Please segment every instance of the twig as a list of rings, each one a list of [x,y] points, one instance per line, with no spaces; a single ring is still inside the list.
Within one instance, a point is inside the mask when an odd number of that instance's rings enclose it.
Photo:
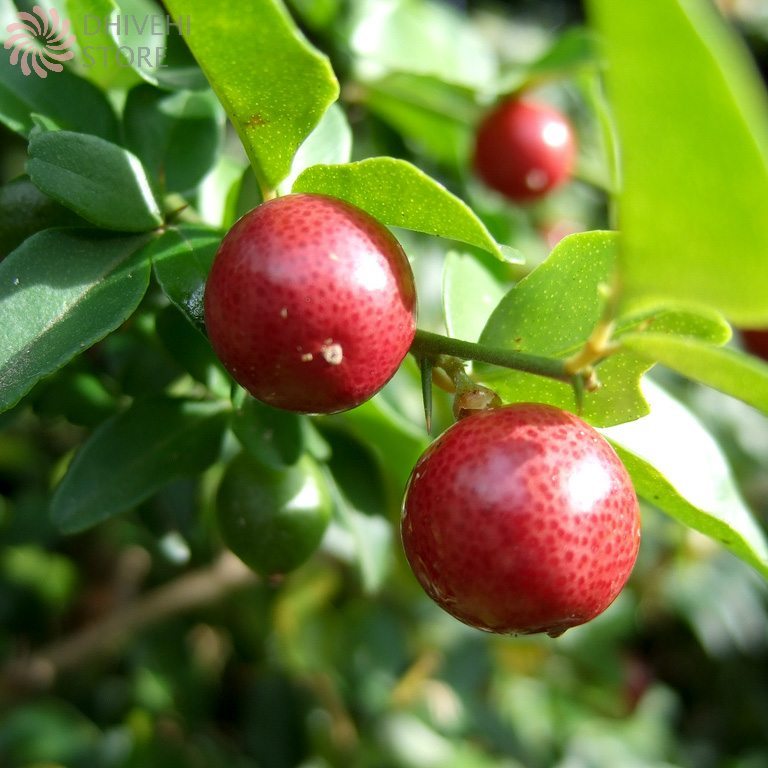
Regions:
[[[76,667],[96,656],[115,652],[134,634],[155,623],[220,600],[230,592],[257,583],[258,577],[231,553],[225,552],[211,566],[190,572],[165,585],[159,587],[70,636],[55,642],[31,654],[13,659],[5,666],[0,684],[1,688],[31,689],[46,689],[52,686],[59,674]]]

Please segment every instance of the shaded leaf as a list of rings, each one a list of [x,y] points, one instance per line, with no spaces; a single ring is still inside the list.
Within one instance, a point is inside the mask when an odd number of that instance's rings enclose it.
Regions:
[[[52,499],[51,514],[56,525],[64,532],[71,533],[86,529],[107,518],[130,509],[176,478],[201,473],[217,459],[226,422],[221,403],[205,403],[163,398],[136,402],[127,410],[103,423],[81,447],[56,490]]]
[[[137,307],[147,288],[149,277],[149,259],[139,249],[147,238],[107,238],[93,232],[73,230],[46,230],[30,237],[0,264],[0,411],[11,407],[41,378],[54,371],[120,325]]]
[[[127,146],[141,161],[149,174],[164,190],[182,192],[192,189],[198,184],[215,162],[223,134],[223,113],[212,92],[179,91],[169,95],[148,85],[140,85],[129,92],[123,115]]]
[[[168,229],[163,235],[152,243],[149,249],[149,253],[158,282],[169,299],[201,333],[205,334],[203,301],[206,281],[216,252],[221,241],[221,232],[201,225],[180,225]]]
[[[9,62],[10,51],[0,46],[0,121],[17,133],[27,136],[33,127],[32,114],[39,113],[51,118],[62,129],[93,134],[112,141],[118,137],[118,122],[113,110],[104,94],[89,81],[75,75],[67,69],[43,79],[36,77],[25,77],[18,66],[12,66]]]
[[[27,170],[31,179],[42,191],[96,225],[108,229],[124,231],[148,231],[162,224],[162,214],[139,159],[123,148],[94,136],[66,131],[35,132],[30,138]]]

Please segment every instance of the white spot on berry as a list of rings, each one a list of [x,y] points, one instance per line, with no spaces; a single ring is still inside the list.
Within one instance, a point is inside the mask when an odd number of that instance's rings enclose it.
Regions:
[[[287,318],[288,314],[288,310],[287,307],[282,307],[280,311],[280,315],[283,319]]]
[[[549,178],[547,173],[541,169],[533,169],[526,175],[525,180],[526,186],[531,190],[537,191],[545,188],[549,182]]]
[[[343,359],[343,350],[341,345],[337,343],[332,343],[330,344],[324,344],[321,349],[321,353],[325,361],[330,365],[340,365]]]

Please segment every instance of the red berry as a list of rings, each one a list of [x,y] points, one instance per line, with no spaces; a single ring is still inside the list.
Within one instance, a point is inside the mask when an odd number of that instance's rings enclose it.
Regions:
[[[754,355],[768,361],[768,330],[742,330],[741,333],[745,348]]]
[[[455,424],[431,445],[414,468],[406,491],[401,527],[406,556],[420,584],[442,608],[465,623],[490,632],[519,634],[546,632],[555,636],[598,615],[610,605],[627,581],[637,555],[640,538],[639,504],[626,469],[606,440],[577,416],[543,404],[517,404],[478,413]]]
[[[487,185],[514,201],[528,202],[541,197],[570,178],[574,165],[576,153],[573,131],[567,119],[559,112],[549,106],[512,98],[502,102],[483,119],[476,133],[474,160],[475,170]]]
[[[409,349],[415,333],[416,295],[409,261],[394,236],[367,213],[341,200],[319,195],[297,194],[270,200],[242,217],[223,239],[208,279],[205,295],[205,323],[214,350],[234,379],[257,399],[278,408],[307,413],[331,413],[351,408],[370,398],[392,377]]]

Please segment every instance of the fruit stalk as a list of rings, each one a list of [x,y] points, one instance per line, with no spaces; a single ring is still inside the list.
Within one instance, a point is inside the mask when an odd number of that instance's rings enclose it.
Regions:
[[[417,359],[434,358],[443,355],[451,356],[464,360],[472,360],[521,371],[570,383],[574,381],[574,375],[567,370],[565,361],[502,348],[488,346],[473,342],[451,338],[438,334],[418,329],[410,350]]]

